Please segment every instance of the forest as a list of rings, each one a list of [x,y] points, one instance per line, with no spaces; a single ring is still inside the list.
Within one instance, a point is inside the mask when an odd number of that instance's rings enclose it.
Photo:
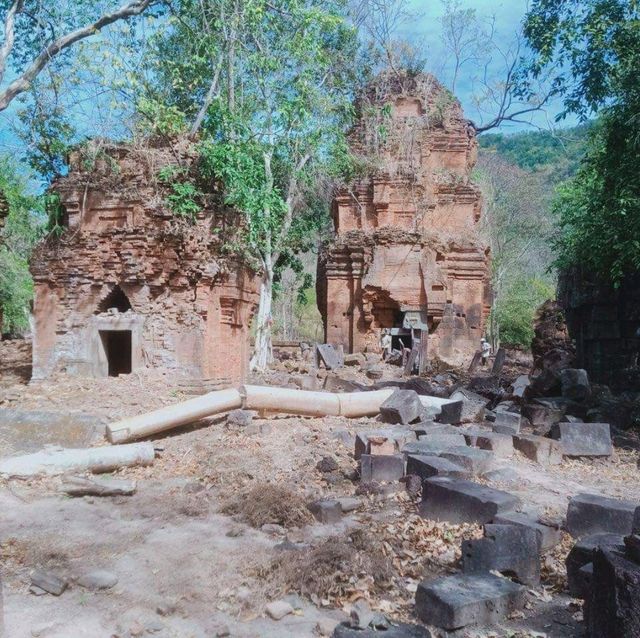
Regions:
[[[633,233],[621,246],[617,219],[633,226],[639,200],[635,180],[621,180],[622,172],[635,170],[633,126],[615,118],[632,118],[638,89],[629,74],[635,60],[633,8],[622,2],[575,3],[581,10],[572,15],[570,2],[554,11],[543,1],[534,4],[515,34],[495,32],[495,17],[451,0],[445,2],[436,38],[449,62],[430,58],[402,28],[418,15],[409,2],[295,3],[281,11],[259,4],[132,2],[113,15],[94,3],[78,3],[32,16],[18,5],[6,13],[11,36],[3,53],[5,144],[1,179],[7,216],[1,253],[0,295],[5,335],[27,331],[32,285],[28,269],[30,251],[38,240],[59,230],[48,184],[65,171],[65,153],[88,138],[136,139],[147,135],[196,136],[206,171],[224,179],[227,201],[247,216],[249,250],[266,274],[266,299],[274,298],[274,330],[284,338],[317,337],[320,321],[314,310],[312,253],[329,226],[328,193],[358,168],[343,146],[351,115],[349,105],[361,85],[382,69],[403,66],[413,71],[436,69],[454,93],[462,79],[471,86],[466,99],[478,105],[481,154],[476,172],[485,196],[487,233],[492,246],[495,301],[491,324],[495,340],[528,346],[534,308],[553,294],[557,267],[583,261],[618,284],[637,259]],[[178,174],[164,176],[170,187],[165,201],[177,217],[188,218],[198,210],[198,187]],[[510,132],[510,126],[546,109],[552,100],[561,106],[557,124]],[[278,33],[298,22],[315,24],[300,42],[283,43]],[[612,144],[622,165],[609,175],[599,168]],[[257,125],[273,132],[257,143],[251,134]],[[567,113],[587,122],[570,128],[562,124]],[[569,51],[570,34],[581,34],[583,45]],[[37,56],[45,45],[53,51],[45,61]],[[287,67],[293,59],[300,72],[293,76]],[[105,26],[81,32],[93,20]],[[43,29],[30,30],[29,20],[37,20]],[[488,71],[480,78],[476,69],[484,63]]]

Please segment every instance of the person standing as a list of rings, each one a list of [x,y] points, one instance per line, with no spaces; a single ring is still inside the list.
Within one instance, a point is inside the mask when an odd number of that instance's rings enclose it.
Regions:
[[[389,330],[384,330],[383,335],[381,339],[381,344],[383,356],[383,360],[387,360],[391,353],[392,347],[392,337]]]
[[[491,347],[489,343],[485,338],[481,338],[481,363],[484,368],[487,365],[491,350]]]

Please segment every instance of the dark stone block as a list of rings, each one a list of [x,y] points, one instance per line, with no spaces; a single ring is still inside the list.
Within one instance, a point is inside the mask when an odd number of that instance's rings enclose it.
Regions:
[[[513,443],[514,447],[528,458],[543,465],[556,465],[562,463],[562,450],[560,445],[556,440],[534,435],[522,435],[521,434],[513,436]]]
[[[522,407],[522,416],[526,417],[534,427],[545,426],[551,426],[560,421],[564,414],[564,409],[551,407],[537,403],[530,403],[532,404],[527,404]]]
[[[494,456],[492,452],[475,448],[464,446],[450,447],[439,455],[464,468],[473,475],[479,475],[489,470],[494,460]]]
[[[497,514],[515,509],[520,503],[520,499],[514,495],[466,480],[443,477],[434,477],[425,481],[423,487],[423,495],[419,513],[425,518],[446,521],[454,523],[473,522],[485,523],[491,521]]]
[[[514,578],[517,582],[536,587],[540,581],[540,554],[539,543],[536,531],[530,528],[522,526],[497,524],[487,524],[484,529],[485,533],[484,538],[465,541],[462,544],[462,568],[465,573],[473,573],[497,571]]]
[[[436,447],[444,448],[465,446],[467,445],[465,437],[460,432],[454,433],[431,433],[431,432],[419,437],[418,441],[428,443]]]
[[[407,474],[411,474],[419,476],[423,480],[436,476],[447,476],[457,478],[466,478],[469,474],[465,469],[447,459],[436,456],[422,455],[409,455],[407,458]]]
[[[638,503],[624,500],[615,499],[593,494],[579,494],[571,499],[568,507],[566,528],[569,533],[576,538],[590,534],[606,533],[624,535],[631,533],[633,528],[634,514]]]
[[[417,441],[408,443],[403,446],[401,451],[406,456],[410,454],[419,455],[428,455],[426,456],[439,455],[451,446],[440,443],[434,440],[419,440]]]
[[[405,462],[404,455],[369,455],[365,454],[361,456],[361,480],[366,483],[375,482],[396,481],[402,478],[405,472]]]
[[[584,578],[590,574],[581,571],[584,566],[592,563],[594,550],[598,547],[614,548],[623,551],[625,546],[622,535],[608,534],[594,534],[582,538],[575,544],[567,556],[565,563],[567,571],[568,588],[571,595],[577,598],[585,599],[590,596],[590,578]]]
[[[343,363],[343,353],[330,344],[316,344],[316,365],[319,367],[320,360],[324,363],[325,367],[329,370],[342,367]]]
[[[383,421],[387,423],[398,424],[408,424],[419,418],[422,412],[423,407],[418,394],[412,390],[402,390],[398,389],[381,404],[380,411],[380,415]]]
[[[586,604],[587,635],[591,638],[640,638],[640,565],[614,550],[599,548],[594,551],[593,562],[593,583],[591,595]]]
[[[521,526],[535,531],[541,552],[548,551],[557,545],[561,539],[561,533],[559,529],[541,523],[526,514],[515,512],[508,512],[497,515],[493,520],[494,523]]]
[[[420,583],[416,593],[416,614],[426,624],[450,630],[461,628],[473,624],[490,625],[500,621],[507,615],[524,606],[526,588],[507,579],[491,574],[484,575],[458,575],[444,577]]]
[[[462,401],[456,401],[448,403],[442,405],[440,414],[436,415],[436,419],[439,423],[456,424],[461,422],[462,416],[463,405]]]
[[[560,376],[562,396],[577,401],[582,401],[586,399],[590,396],[591,390],[587,372],[583,369],[568,368],[559,372]]]
[[[363,629],[357,629],[353,628],[347,623],[342,623],[336,627],[331,638],[432,638],[431,632],[424,627],[401,623],[392,625],[381,631],[373,628]]]
[[[494,431],[512,434],[516,434],[520,432],[521,424],[521,415],[513,412],[503,411],[496,411],[495,414],[494,425],[493,427]],[[502,428],[499,430],[496,428]]]
[[[328,524],[339,522],[342,518],[343,511],[340,502],[335,500],[318,500],[308,505],[308,508],[317,520],[322,523],[330,523]]]
[[[482,421],[484,418],[485,408],[489,402],[486,398],[465,388],[461,388],[452,393],[449,398],[454,401],[462,401],[461,422],[465,423]]]
[[[553,426],[551,433],[553,438],[561,442],[563,454],[567,456],[610,456],[613,451],[609,423],[578,423],[562,422]]]

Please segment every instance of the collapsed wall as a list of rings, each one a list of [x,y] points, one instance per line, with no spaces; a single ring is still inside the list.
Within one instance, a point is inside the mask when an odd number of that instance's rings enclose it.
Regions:
[[[480,237],[479,226],[482,206],[479,188],[470,180],[478,149],[474,129],[464,117],[459,102],[430,75],[406,75],[384,74],[369,86],[357,102],[358,121],[350,135],[351,151],[363,164],[364,174],[338,192],[333,201],[334,238],[323,247],[318,266],[318,304],[324,320],[326,342],[343,345],[349,352],[379,349],[381,330],[390,328],[399,345],[408,347],[415,336],[428,334],[428,358],[436,356],[456,366],[467,362],[477,350],[490,307],[489,250]]]
[[[575,342],[578,366],[587,370],[592,381],[610,386],[615,391],[631,390],[640,391],[640,368],[638,361],[640,350],[640,273],[631,274],[626,277],[618,288],[577,268],[560,274],[558,288],[558,300],[564,311],[570,336]]]
[[[243,380],[249,361],[249,328],[258,299],[258,283],[254,273],[240,260],[224,256],[220,229],[235,222],[217,201],[215,192],[200,195],[201,208],[193,220],[182,219],[169,210],[165,202],[171,187],[158,178],[164,168],[166,175],[186,175],[192,170],[195,157],[189,144],[157,147],[107,144],[93,144],[70,153],[69,173],[55,182],[51,191],[59,195],[60,234],[52,233],[35,251],[31,268],[35,284],[33,376],[41,379],[60,369],[70,374],[98,377],[126,373],[143,368],[163,368],[187,377],[219,380],[222,385]]]

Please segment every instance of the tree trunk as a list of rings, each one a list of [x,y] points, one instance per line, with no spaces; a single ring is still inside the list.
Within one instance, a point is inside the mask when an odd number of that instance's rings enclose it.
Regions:
[[[260,298],[258,311],[254,353],[250,363],[251,370],[265,370],[272,359],[272,340],[271,336],[272,328],[272,303],[273,281],[273,269],[270,263],[265,267],[260,286]]]

